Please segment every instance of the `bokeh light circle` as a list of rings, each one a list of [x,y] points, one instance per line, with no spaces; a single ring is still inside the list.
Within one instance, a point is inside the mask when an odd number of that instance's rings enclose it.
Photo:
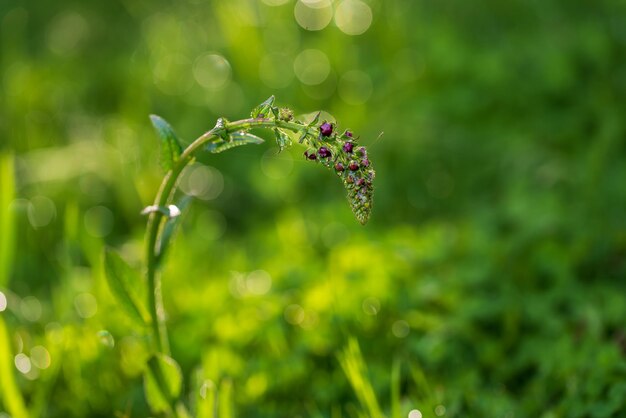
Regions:
[[[202,200],[214,200],[224,191],[224,178],[221,172],[213,167],[198,164],[192,166],[184,172],[180,185],[181,190],[187,195],[196,197]]]
[[[287,152],[283,152],[279,154],[277,148],[272,148],[265,152],[261,160],[261,169],[264,175],[271,179],[278,180],[286,178],[292,172],[294,164],[293,157]]]
[[[263,3],[270,6],[279,6],[287,3],[291,0],[262,0]]]
[[[40,345],[39,345],[32,348],[30,353],[31,357],[31,363],[36,367],[40,369],[46,369],[50,366],[51,362],[51,358],[50,354],[46,348]]]
[[[409,334],[410,330],[410,326],[407,321],[403,320],[398,320],[393,323],[392,328],[392,332],[395,337],[400,338],[404,338]]]
[[[269,87],[274,88],[285,88],[291,83],[293,76],[292,61],[288,55],[279,53],[272,53],[264,56],[261,60],[259,66],[259,74],[261,81]]]
[[[170,95],[179,95],[187,92],[194,82],[190,76],[191,63],[185,55],[179,54],[171,54],[160,58],[153,69],[153,80],[157,87],[163,92]]]
[[[306,49],[297,56],[294,61],[294,71],[298,79],[303,83],[309,85],[317,85],[325,81],[329,74],[331,69],[330,62],[325,53],[316,49]]]
[[[341,31],[348,35],[360,35],[368,30],[372,22],[372,13],[371,9],[367,4],[360,0],[343,0],[338,6],[335,12],[335,23]]]
[[[114,222],[114,216],[111,210],[104,206],[96,206],[89,209],[85,212],[84,219],[85,228],[88,234],[97,238],[103,238],[110,234],[113,228]]]
[[[365,103],[369,98],[373,91],[373,87],[371,79],[369,75],[359,70],[354,70],[346,72],[342,75],[339,81],[338,90],[340,96],[347,104],[357,105]]]
[[[194,64],[193,69],[194,79],[202,86],[209,89],[216,90],[224,87],[231,80],[231,67],[228,61],[220,55],[214,54],[206,54],[197,58]]]
[[[53,201],[44,196],[35,196],[30,201],[27,213],[29,221],[34,228],[44,227],[50,223],[54,218],[56,214],[56,207]]]
[[[98,307],[97,301],[95,297],[89,293],[85,292],[77,295],[74,299],[74,306],[79,316],[86,319],[93,317],[97,313]]]
[[[413,409],[415,410],[411,410],[408,415],[408,418],[422,418],[422,414],[419,410]]]
[[[29,357],[23,353],[20,353],[15,356],[14,360],[15,366],[21,373],[26,374],[30,372],[32,367],[31,362]]]
[[[333,15],[332,5],[330,0],[307,1],[307,2],[300,0],[296,3],[294,10],[294,15],[296,20],[301,27],[307,30],[314,31],[322,30],[331,22]]]

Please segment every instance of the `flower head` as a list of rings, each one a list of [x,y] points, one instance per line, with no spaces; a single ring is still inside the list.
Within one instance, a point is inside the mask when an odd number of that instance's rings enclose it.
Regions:
[[[328,137],[332,134],[333,128],[332,124],[327,122],[324,122],[320,127],[320,132],[322,136]]]

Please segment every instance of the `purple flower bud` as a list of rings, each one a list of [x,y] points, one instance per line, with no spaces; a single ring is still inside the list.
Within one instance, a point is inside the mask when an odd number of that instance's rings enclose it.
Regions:
[[[318,153],[321,158],[326,158],[331,156],[331,154],[327,147],[320,147]]]
[[[310,160],[315,160],[317,159],[317,155],[314,153],[310,153],[312,154],[309,154],[307,158]]]
[[[345,134],[346,137],[352,138],[353,135],[351,131],[346,131]]]
[[[366,155],[366,148],[364,147],[360,147],[358,148],[358,152],[361,156],[365,157]]]
[[[364,185],[365,184],[365,180],[361,178],[357,180],[356,185],[360,187]]]
[[[368,167],[369,165],[370,164],[368,159],[366,158],[361,161],[361,165],[364,167]]]
[[[319,127],[321,135],[327,137],[331,135],[333,130],[333,127],[331,123],[325,122]]]
[[[353,143],[351,142],[346,142],[343,146],[343,150],[347,153],[352,153],[353,149]]]
[[[354,171],[358,170],[359,166],[355,161],[351,161],[349,165],[349,169],[352,171]]]
[[[352,184],[350,183],[354,183],[354,178],[350,175],[346,178],[346,182]]]
[[[305,158],[308,158],[309,154],[307,150],[305,150],[303,154]]]
[[[344,167],[342,163],[339,162],[335,164],[335,170],[339,172],[343,172],[344,171]]]

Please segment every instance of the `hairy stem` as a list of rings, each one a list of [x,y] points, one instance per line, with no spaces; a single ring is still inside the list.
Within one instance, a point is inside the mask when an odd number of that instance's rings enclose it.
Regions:
[[[170,353],[161,288],[161,282],[157,266],[157,261],[160,249],[158,248],[159,234],[164,218],[163,213],[156,211],[149,214],[146,236],[146,272],[148,287],[148,303],[151,320],[152,335],[155,351],[168,355]],[[165,207],[171,203],[181,174],[187,165],[193,161],[197,152],[202,150],[203,146],[216,137],[216,129],[214,128],[193,141],[183,152],[171,170],[165,175],[153,204],[158,207]],[[303,125],[296,123],[270,119],[258,118],[254,119],[246,119],[227,123],[223,128],[229,133],[252,128],[275,127],[291,130],[297,132],[303,130]]]

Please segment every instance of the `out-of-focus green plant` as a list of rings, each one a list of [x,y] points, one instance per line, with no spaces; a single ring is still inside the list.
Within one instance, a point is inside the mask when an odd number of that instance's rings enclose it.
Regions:
[[[220,117],[214,128],[205,133],[184,149],[171,126],[162,118],[152,114],[151,119],[161,141],[160,162],[166,173],[153,204],[142,211],[148,218],[145,246],[146,279],[143,283],[140,273],[134,269],[114,250],[106,248],[104,264],[109,286],[121,306],[143,334],[148,335],[152,354],[146,364],[144,376],[144,391],[147,402],[154,413],[169,417],[189,417],[190,412],[181,397],[183,378],[179,365],[171,356],[162,298],[159,270],[182,212],[182,204],[174,204],[177,184],[183,171],[195,158],[198,153],[205,152],[216,154],[241,145],[263,143],[263,139],[249,132],[255,128],[264,128],[273,130],[280,151],[296,141],[306,147],[304,157],[310,161],[315,161],[332,170],[341,178],[347,191],[349,202],[356,217],[362,224],[366,223],[370,215],[372,203],[374,172],[364,146],[356,146],[356,138],[348,129],[339,135],[335,124],[324,121],[320,123],[320,111],[309,121],[296,120],[290,109],[276,107],[272,96],[252,110],[250,118],[232,122]],[[207,393],[207,381],[199,377],[196,390],[203,394],[195,404],[192,413],[196,417],[212,416],[214,395]],[[226,402],[221,402],[221,416],[230,416],[225,406]],[[228,388],[223,388],[222,392],[229,392]]]

